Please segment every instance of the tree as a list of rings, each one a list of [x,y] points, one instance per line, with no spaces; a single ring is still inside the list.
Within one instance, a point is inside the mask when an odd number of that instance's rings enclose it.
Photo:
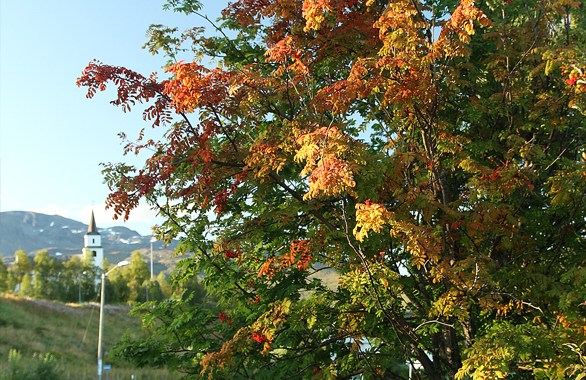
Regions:
[[[105,292],[106,301],[108,304],[125,302],[128,301],[130,289],[129,290],[127,277],[124,276],[124,271],[127,267],[124,267],[114,270],[106,277]],[[115,266],[106,259],[104,259],[102,265],[103,272],[106,273]]]
[[[169,280],[167,274],[166,276],[165,272],[160,272],[157,276],[155,281],[158,283],[161,290],[163,292],[164,298],[169,298],[172,294],[172,285]]]
[[[17,250],[15,253],[15,260],[13,266],[13,270],[17,283],[21,283],[24,275],[31,272],[33,267],[32,268],[32,263],[28,255],[25,251],[21,250]]]
[[[20,295],[28,297],[34,295],[33,290],[33,281],[32,277],[30,273],[25,273],[22,277],[19,288],[18,293]]]
[[[118,92],[112,103],[128,111],[138,103],[148,103],[143,118],[166,131],[162,140],[150,139],[146,130],[124,148],[126,153],[153,152],[140,169],[127,164],[107,164],[103,173],[111,191],[107,203],[125,219],[143,199],[167,218],[158,228],[160,240],[182,236],[179,252],[187,255],[173,276],[176,287],[202,275],[207,301],[189,304],[189,298],[179,297],[139,310],[146,325],[158,332],[144,341],[128,341],[120,352],[140,364],[154,363],[213,378],[331,378],[361,374],[367,378],[405,377],[405,363],[421,362],[426,379],[507,377],[579,378],[584,368],[586,193],[586,113],[585,24],[581,3],[556,0],[474,2],[470,0],[327,1],[240,1],[229,4],[210,37],[200,26],[177,36],[176,29],[152,25],[147,49],[167,54],[169,78],[146,77],[126,68],[91,62],[78,80],[90,98],[113,82]],[[170,0],[165,8],[200,16],[198,1]],[[320,273],[335,272],[340,286],[328,287]],[[194,61],[176,61],[194,51]]]
[[[19,286],[19,283],[14,272],[10,267],[7,272],[6,285],[6,289],[8,293],[13,293],[17,291],[17,287]]]
[[[146,287],[150,274],[146,261],[142,257],[141,253],[138,251],[134,251],[131,255],[130,264],[128,267],[124,268],[123,275],[127,280],[128,286],[130,290],[128,301],[132,302],[137,301],[146,301]]]
[[[153,281],[149,281],[149,300],[156,300],[161,301],[170,297],[172,293],[171,286],[164,272],[160,272]]]
[[[34,264],[34,280],[32,286],[32,296],[36,298],[49,299],[58,299],[60,290],[59,287],[61,279],[62,266],[49,256],[47,249],[36,252],[33,260]]]
[[[8,283],[8,269],[6,265],[2,256],[0,256],[0,293],[3,293],[9,290]]]
[[[60,300],[68,302],[74,302],[95,301],[97,294],[96,280],[99,276],[93,264],[93,258],[88,258],[84,256],[72,255],[62,266],[59,281],[56,285],[60,287],[59,296]]]

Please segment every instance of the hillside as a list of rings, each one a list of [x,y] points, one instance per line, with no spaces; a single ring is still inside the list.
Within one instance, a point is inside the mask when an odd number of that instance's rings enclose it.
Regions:
[[[95,379],[97,369],[97,344],[99,309],[97,304],[72,305],[40,300],[25,299],[12,296],[0,296],[0,379],[15,363],[9,363],[8,356],[10,350],[18,350],[23,362],[30,361],[34,354],[44,355],[50,353],[56,360],[56,368],[60,379],[69,380]],[[166,370],[154,369],[134,369],[130,364],[116,360],[108,356],[108,352],[125,333],[140,334],[140,321],[128,315],[129,308],[125,306],[107,306],[104,319],[104,353],[105,363],[111,364],[110,378],[129,378],[133,374],[140,379],[174,379],[180,377],[171,375]]]
[[[51,255],[66,256],[81,253],[84,242],[84,235],[87,231],[87,224],[60,216],[23,211],[12,211],[10,212],[0,212],[0,255],[5,257],[5,262],[9,262],[15,251],[21,249],[30,254],[43,249],[47,249]],[[127,228],[119,226],[105,229],[97,228],[102,237],[102,242],[106,256],[111,262],[117,262],[129,256],[133,251],[138,250],[144,253],[151,250],[150,236],[142,236],[137,232]],[[154,262],[167,262],[172,253],[176,242],[166,247],[159,241],[153,242]]]

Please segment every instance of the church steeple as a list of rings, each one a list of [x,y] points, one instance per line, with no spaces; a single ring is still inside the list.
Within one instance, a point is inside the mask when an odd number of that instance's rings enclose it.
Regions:
[[[96,226],[94,214],[94,213],[92,209],[90,221],[88,225],[88,229],[87,234],[99,234]]]
[[[84,237],[84,245],[83,254],[92,258],[94,262],[94,266],[101,268],[103,263],[104,255],[103,248],[101,244],[101,236],[98,231],[95,220],[94,212],[92,210],[87,232]]]

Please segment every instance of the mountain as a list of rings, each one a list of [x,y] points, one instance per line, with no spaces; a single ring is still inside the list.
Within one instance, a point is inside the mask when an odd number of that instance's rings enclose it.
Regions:
[[[39,213],[22,211],[13,211],[9,212],[0,212],[0,256],[12,256],[16,250],[21,249],[30,254],[43,249],[48,250],[50,254],[61,255],[67,255],[80,254],[84,245],[84,236],[88,229],[87,224],[57,215],[48,215]],[[120,260],[110,260],[113,254],[122,259],[130,255],[133,251],[138,250],[143,252],[150,251],[151,245],[150,236],[142,236],[137,232],[125,227],[120,226],[102,229],[98,228],[98,231],[102,237],[102,243],[106,256],[112,263]],[[177,243],[173,243],[166,247],[159,240],[152,244],[161,262],[171,254]]]

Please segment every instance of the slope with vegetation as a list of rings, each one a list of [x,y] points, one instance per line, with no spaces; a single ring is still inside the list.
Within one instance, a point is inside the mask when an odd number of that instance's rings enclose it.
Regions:
[[[97,371],[97,339],[99,312],[97,304],[74,305],[5,295],[0,297],[0,379],[7,380],[72,380],[95,379]],[[130,364],[110,355],[110,351],[123,335],[128,334],[136,337],[140,336],[140,324],[136,319],[128,315],[129,307],[107,306],[105,315],[104,345],[106,354],[105,362],[111,364],[110,378],[129,378],[133,373],[139,379],[174,379],[178,377],[165,370],[149,369],[136,369]]]

